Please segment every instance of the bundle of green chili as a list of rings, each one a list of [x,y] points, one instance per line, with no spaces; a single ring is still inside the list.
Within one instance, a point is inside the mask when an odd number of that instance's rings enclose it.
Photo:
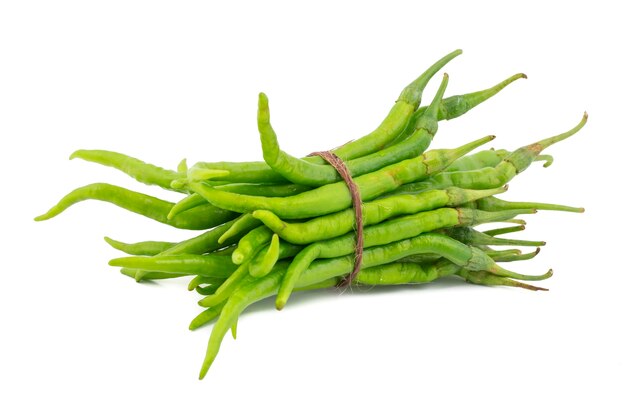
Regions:
[[[494,249],[499,246],[542,246],[544,242],[503,238],[497,236],[523,230],[525,222],[516,217],[543,209],[583,213],[583,209],[544,203],[505,201],[494,196],[506,191],[508,182],[535,161],[553,162],[551,156],[541,154],[547,147],[573,135],[584,126],[587,116],[569,131],[511,151],[490,149],[469,153],[494,139],[491,135],[457,148],[428,150],[440,122],[459,117],[525,75],[519,73],[490,88],[476,92],[444,98],[449,76],[445,75],[430,105],[419,107],[425,85],[447,63],[462,52],[456,50],[438,61],[404,89],[379,128],[364,137],[349,142],[324,155],[338,160],[341,165],[329,164],[319,155],[297,158],[282,151],[270,122],[267,96],[260,94],[257,120],[265,162],[202,162],[188,168],[184,160],[176,171],[160,168],[122,154],[100,150],[78,150],[71,156],[119,169],[144,184],[153,185],[184,195],[176,204],[108,184],[96,183],[72,191],[37,221],[52,218],[80,200],[94,199],[108,202],[174,227],[206,231],[181,243],[150,241],[128,244],[105,238],[109,245],[131,256],[113,259],[109,263],[139,281],[193,276],[188,287],[203,296],[198,304],[205,309],[189,324],[192,330],[215,320],[200,376],[204,377],[217,354],[222,340],[230,328],[235,336],[238,315],[251,303],[276,295],[276,307],[282,310],[294,290],[303,291],[338,286],[348,274],[352,285],[389,285],[426,283],[445,276],[456,276],[473,284],[513,286],[533,290],[545,290],[525,282],[549,278],[552,272],[534,276],[515,273],[498,264],[534,258],[540,249],[526,254],[517,249]],[[502,222],[516,224],[480,232],[475,225]]]

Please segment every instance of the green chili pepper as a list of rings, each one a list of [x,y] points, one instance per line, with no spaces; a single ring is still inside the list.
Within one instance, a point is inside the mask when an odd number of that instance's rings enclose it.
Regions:
[[[516,226],[500,228],[484,231],[485,234],[492,236],[500,235],[515,232],[523,231],[525,228],[524,224],[519,226]]]
[[[176,243],[156,241],[148,241],[129,244],[114,240],[108,237],[104,237],[105,241],[112,247],[125,253],[131,255],[145,255],[152,256],[160,253],[170,248]]]
[[[579,213],[583,213],[585,208],[580,208],[563,205],[552,204],[533,202],[513,202],[505,201],[491,196],[475,201],[475,204],[478,209],[489,211],[512,209],[530,208],[540,210],[548,210],[568,212]]]
[[[234,264],[241,264],[245,261],[250,259],[258,248],[270,242],[273,234],[271,230],[267,227],[262,225],[253,229],[240,239],[237,248],[233,251],[232,260]]]
[[[340,181],[341,177],[335,168],[329,165],[319,165],[291,156],[280,149],[275,132],[270,123],[268,100],[264,93],[259,94],[258,127],[263,147],[264,160],[273,170],[294,183],[313,186],[319,186]],[[417,121],[413,134],[405,140],[395,145],[359,158],[349,160],[345,162],[351,176],[356,177],[379,169],[402,160],[419,156],[429,145],[437,130],[437,116],[449,77],[446,74],[438,91],[432,103]]]
[[[108,263],[112,266],[124,267],[156,272],[198,274],[215,277],[227,278],[236,268],[236,267],[227,256],[182,254],[174,256],[134,257],[128,257],[113,259]]]
[[[157,198],[116,186],[103,183],[96,183],[73,190],[46,213],[35,218],[36,221],[47,220],[56,216],[74,204],[89,199],[98,200],[111,203],[130,211],[177,228],[197,230],[207,229],[223,223],[239,215],[238,214],[209,205],[198,206],[170,220],[168,214],[174,204]]]
[[[246,184],[228,183],[230,184],[217,185],[216,188],[224,191],[237,193],[247,195],[256,195],[273,197],[282,196],[289,196],[294,195],[311,189],[307,186],[294,184]],[[209,205],[208,201],[198,194],[191,194],[174,205],[168,214],[168,220],[177,215],[200,205]]]
[[[261,277],[269,273],[279,258],[279,251],[280,243],[278,234],[273,234],[269,245],[262,249],[251,261],[249,267],[249,272],[251,276],[257,277]]]
[[[526,246],[543,246],[547,243],[544,241],[536,241],[522,240],[498,238],[478,231],[470,227],[456,227],[454,228],[449,228],[441,230],[447,235],[467,244],[483,246],[481,245],[495,245]]]
[[[150,185],[157,185],[168,190],[175,190],[169,185],[175,180],[185,177],[177,172],[169,170],[150,164],[144,162],[140,160],[120,153],[103,150],[77,150],[70,156],[70,160],[77,158],[115,168],[125,173],[140,182]]]
[[[255,218],[254,218],[252,214],[244,214],[234,221],[228,230],[227,229],[217,241],[221,243],[232,237],[249,231],[256,228],[260,225],[262,225],[261,221]]]
[[[493,259],[498,262],[509,262],[526,260],[531,259],[537,256],[540,252],[540,248],[538,247],[532,252],[527,253],[521,254],[523,253],[517,253],[505,254],[503,249],[503,252],[493,254],[487,253]]]

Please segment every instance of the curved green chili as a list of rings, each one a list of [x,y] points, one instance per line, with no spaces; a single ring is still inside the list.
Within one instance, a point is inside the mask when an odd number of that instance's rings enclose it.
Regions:
[[[406,125],[412,113],[419,107],[424,89],[429,80],[445,65],[451,60],[463,52],[460,50],[456,50],[442,58],[434,64],[403,90],[389,114],[376,130],[369,134],[359,139],[347,143],[334,150],[335,154],[344,161],[355,159],[381,149],[390,141],[400,134]]]
[[[218,240],[220,243],[227,240],[233,236],[243,234],[263,224],[260,220],[254,218],[252,214],[244,214],[234,221],[229,229],[225,231],[223,235]]]
[[[192,320],[189,326],[189,330],[194,330],[205,325],[209,323],[215,319],[219,316],[226,302],[225,301],[220,304],[214,306],[203,311]]]
[[[134,278],[137,273],[142,272],[144,276],[143,280],[162,280],[183,277],[189,275],[193,273],[181,273],[159,272],[144,272],[141,270],[130,268],[123,268],[119,271],[125,275]]]
[[[291,196],[312,189],[308,186],[293,184],[263,184],[231,183],[218,185],[217,184],[216,188],[224,191],[247,195],[255,195],[273,197]],[[203,197],[197,194],[191,194],[174,205],[168,215],[168,220],[179,214],[200,205],[205,205],[210,204]]]
[[[462,269],[457,273],[469,283],[490,286],[508,286],[527,289],[534,291],[547,291],[548,289],[543,288],[516,281],[509,278],[496,275],[495,274],[483,271],[467,271]]]
[[[54,217],[76,203],[87,200],[98,200],[111,203],[127,210],[177,228],[197,230],[207,229],[223,223],[239,215],[238,214],[209,205],[203,205],[187,211],[170,220],[167,216],[174,204],[154,197],[105,183],[95,183],[74,190],[64,197],[46,213],[35,218],[36,222],[46,220]]]
[[[249,272],[252,277],[261,277],[269,273],[279,259],[279,250],[280,246],[279,237],[277,234],[273,234],[269,245],[263,248],[251,261],[249,265]]]
[[[533,252],[525,253],[524,254],[520,253],[516,253],[506,254],[502,252],[492,255],[488,253],[495,261],[500,262],[509,262],[526,260],[531,259],[537,256],[540,252],[540,248],[538,246]]]
[[[180,255],[167,255],[148,257],[126,257],[109,260],[109,265],[114,266],[138,269],[147,271],[156,272],[198,274],[213,277],[226,278],[235,271],[236,267],[227,256],[182,254]]]
[[[574,207],[563,205],[533,202],[513,202],[502,200],[492,196],[475,201],[474,203],[478,209],[489,211],[500,210],[530,208],[540,210],[548,210],[577,213],[583,213],[585,208]]]
[[[525,226],[521,225],[517,226],[507,227],[493,229],[482,232],[488,235],[493,236],[511,233],[513,232],[517,232],[525,230]]]
[[[292,156],[281,150],[275,132],[270,123],[270,116],[267,96],[261,92],[259,96],[257,122],[262,144],[264,160],[275,171],[294,183],[312,186],[319,186],[343,180],[335,168],[329,165],[318,165]],[[379,169],[402,160],[419,156],[429,145],[437,130],[437,115],[448,81],[448,77],[445,73],[443,80],[431,105],[425,110],[417,121],[413,134],[405,140],[398,144],[358,158],[345,161],[346,166],[353,178]]]
[[[495,95],[511,83],[519,79],[527,79],[526,75],[522,73],[518,73],[487,89],[466,94],[448,97],[443,100],[441,108],[439,110],[438,117],[438,121],[449,120],[459,117]],[[391,146],[405,139],[413,132],[417,120],[425,109],[425,107],[421,107],[413,114],[403,132],[387,145]]]
[[[476,245],[480,246],[497,245],[522,246],[530,246],[534,247],[543,246],[547,243],[544,241],[536,241],[500,238],[489,235],[478,231],[470,227],[455,227],[453,228],[449,228],[442,230],[443,233],[453,238],[466,244]]]
[[[273,234],[271,230],[263,225],[258,227],[257,227],[250,231],[239,240],[237,247],[233,252],[231,257],[234,264],[241,264],[252,257],[256,249],[270,242]]]
[[[173,219],[176,215],[194,208],[199,206],[208,204],[208,202],[198,194],[192,194],[187,196],[178,202],[174,204],[166,216],[169,220]]]
[[[123,252],[130,255],[136,255],[140,256],[143,255],[152,256],[160,253],[174,246],[177,243],[157,241],[147,241],[135,243],[125,243],[112,239],[108,237],[104,237],[105,241],[112,247]]]
[[[125,173],[138,181],[148,185],[156,185],[168,190],[177,190],[170,186],[171,182],[178,179],[184,178],[184,176],[177,172],[159,167],[120,153],[103,150],[85,150],[81,149],[76,151],[70,156],[70,160],[77,158],[87,161],[97,163],[105,166],[112,167]]]

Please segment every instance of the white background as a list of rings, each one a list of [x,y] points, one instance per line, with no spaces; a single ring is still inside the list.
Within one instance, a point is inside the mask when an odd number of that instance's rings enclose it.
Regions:
[[[623,415],[626,366],[624,333],[623,201],[624,113],[623,15],[608,2],[445,2],[316,2],[305,5],[271,2],[232,2],[226,7],[197,1],[175,2],[148,1],[68,2],[5,1],[0,8],[0,128],[2,179],[2,283],[0,287],[0,413],[5,415],[46,414],[322,414],[570,414]],[[495,146],[511,149],[571,128],[587,109],[590,121],[582,132],[550,150],[556,161],[548,170],[536,164],[512,182],[508,199],[548,201],[586,207],[586,214],[544,212],[529,218],[528,230],[516,236],[548,240],[548,244],[535,261],[512,265],[519,271],[540,273],[553,266],[556,275],[544,284],[550,292],[480,287],[449,280],[418,287],[296,295],[284,311],[276,312],[268,300],[241,317],[237,342],[228,337],[206,380],[196,380],[210,328],[189,333],[187,323],[200,309],[183,281],[138,285],[105,264],[118,254],[102,241],[105,235],[125,241],[184,239],[195,232],[174,230],[100,202],[85,202],[47,223],[31,221],[71,189],[96,181],[110,182],[171,199],[167,192],[137,184],[116,171],[67,158],[75,148],[102,148],[123,152],[172,169],[181,160],[260,160],[255,121],[257,92],[265,91],[271,100],[273,122],[285,150],[298,155],[335,146],[372,130],[391,107],[401,89],[435,60],[458,47],[465,53],[448,65],[450,95],[485,88],[519,71],[530,76],[458,120],[443,123],[432,147],[453,147],[487,134],[497,134]],[[428,102],[440,78],[438,73],[424,95]]]

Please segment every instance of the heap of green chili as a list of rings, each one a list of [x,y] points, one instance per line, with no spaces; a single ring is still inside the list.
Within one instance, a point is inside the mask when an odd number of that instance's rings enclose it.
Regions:
[[[587,115],[571,130],[530,144],[513,151],[491,149],[472,152],[494,139],[494,135],[480,138],[454,149],[429,149],[441,121],[457,118],[490,98],[524,74],[515,75],[487,89],[462,95],[444,97],[449,77],[445,74],[433,99],[427,106],[421,106],[422,92],[433,76],[462,51],[457,50],[440,59],[403,90],[388,114],[374,131],[326,153],[338,159],[340,168],[319,156],[295,157],[283,151],[270,121],[269,101],[265,93],[259,95],[257,120],[264,162],[201,162],[189,167],[184,159],[175,170],[168,170],[116,152],[100,150],[78,150],[70,156],[119,169],[143,184],[159,186],[180,196],[175,203],[105,183],[88,184],[69,193],[36,221],[52,218],[79,201],[93,199],[108,202],[176,228],[204,231],[195,237],[179,242],[147,241],[128,244],[105,237],[106,243],[128,255],[109,262],[137,281],[190,277],[188,288],[202,296],[198,303],[203,309],[189,326],[192,330],[215,321],[200,374],[203,379],[218,352],[222,339],[230,328],[235,337],[238,317],[250,304],[274,295],[277,309],[285,308],[292,292],[334,287],[341,284],[346,275],[354,275],[349,285],[391,285],[424,283],[452,275],[472,284],[510,286],[534,290],[546,290],[528,283],[551,277],[552,271],[537,275],[518,274],[500,264],[534,258],[540,250],[523,253],[518,249],[497,249],[501,246],[540,247],[544,242],[497,237],[524,230],[525,221],[517,217],[543,210],[583,212],[582,208],[535,202],[510,202],[495,196],[506,192],[508,182],[536,161],[552,164],[552,156],[541,154],[546,148],[575,134],[585,125]],[[475,226],[502,222],[517,224],[480,231]]]

